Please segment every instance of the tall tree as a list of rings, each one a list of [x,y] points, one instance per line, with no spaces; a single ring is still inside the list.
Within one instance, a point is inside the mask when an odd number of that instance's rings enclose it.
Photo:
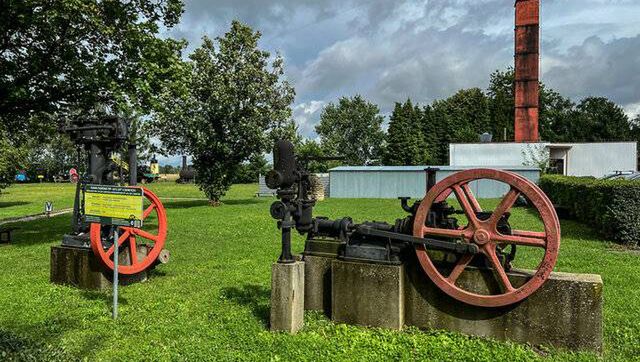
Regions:
[[[428,137],[430,148],[432,155],[432,163],[444,165],[448,164],[449,160],[448,150],[451,139],[449,132],[451,120],[447,110],[447,102],[442,100],[436,100],[430,106],[423,108],[423,127],[425,136]]]
[[[202,46],[190,55],[190,72],[185,74],[186,82],[179,82],[168,89],[164,96],[163,109],[154,116],[153,128],[168,153],[185,151],[193,156],[193,164],[198,173],[196,181],[213,205],[217,205],[234,180],[234,176],[241,164],[257,154],[268,151],[272,145],[270,133],[288,122],[291,116],[290,106],[294,97],[293,88],[284,80],[283,59],[278,56],[269,64],[270,54],[258,48],[260,33],[237,21],[233,21],[229,32],[213,41],[205,37]]]
[[[352,98],[342,97],[337,104],[329,103],[322,112],[320,122],[316,127],[316,131],[320,138],[322,146],[328,154],[337,154],[343,156],[347,164],[354,165],[366,165],[379,162],[384,145],[384,133],[381,127],[384,120],[380,113],[378,106],[369,102],[358,95]]]
[[[435,150],[434,162],[444,164],[449,164],[449,143],[477,142],[481,133],[492,131],[487,96],[478,88],[460,90],[448,99],[434,101],[429,109],[425,111],[424,123],[425,137],[430,137],[431,148]]]
[[[514,95],[514,73],[513,68],[508,68],[504,71],[497,70],[490,75],[490,83],[487,91],[489,112],[492,123],[492,133],[494,136],[494,140],[505,142],[514,139],[514,124],[515,120],[514,109],[515,100]]]
[[[629,118],[621,107],[606,98],[600,97],[587,97],[580,102],[576,107],[577,115],[571,131],[573,141],[593,142],[608,141],[625,141],[631,139],[630,131],[631,125]]]
[[[575,140],[574,135],[572,130],[576,123],[576,119],[575,104],[569,99],[565,97],[541,83],[540,88],[539,128],[540,139],[544,141],[553,142],[570,142]]]
[[[176,65],[181,62],[180,53],[185,43],[158,37],[160,27],[171,27],[177,23],[183,10],[183,3],[179,0],[104,1],[100,0],[72,1],[55,1],[33,0],[13,1],[0,1],[0,93],[0,120],[7,126],[8,136],[15,143],[35,134],[46,135],[56,124],[32,117],[40,113],[93,108],[97,104],[108,104],[113,107],[123,104],[145,107],[151,107],[166,78],[170,78]]]
[[[396,103],[394,110],[390,118],[389,127],[387,133],[387,141],[383,159],[384,165],[426,165],[431,159],[427,142],[427,136],[424,132],[422,111],[418,106],[413,104],[409,98],[404,104]]]
[[[552,142],[566,142],[572,140],[572,129],[576,116],[573,102],[541,82],[539,100],[539,131],[541,140]],[[493,124],[494,139],[501,141],[513,141],[514,133],[514,78],[513,68],[508,68],[504,71],[497,70],[491,74],[489,87],[487,93],[489,100],[490,118]]]

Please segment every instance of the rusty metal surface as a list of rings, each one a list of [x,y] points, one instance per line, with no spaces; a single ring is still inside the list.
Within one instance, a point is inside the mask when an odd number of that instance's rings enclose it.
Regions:
[[[535,142],[539,140],[538,118],[539,96],[539,17],[540,0],[517,0],[515,4],[515,109],[515,142]]]
[[[498,282],[502,284],[502,293],[490,295],[478,294],[464,289],[455,283],[474,257],[467,254],[458,259],[450,274],[445,276],[437,269],[426,250],[421,246],[415,247],[418,259],[425,273],[441,290],[456,299],[472,305],[484,307],[499,307],[519,302],[535,292],[548,278],[557,260],[560,242],[560,225],[556,214],[550,201],[538,187],[522,177],[509,172],[487,169],[479,169],[460,172],[445,179],[432,188],[421,203],[415,217],[414,228],[414,236],[419,237],[439,236],[460,238],[463,242],[476,244],[492,266]],[[544,256],[537,268],[534,277],[519,287],[512,285],[496,255],[496,248],[505,245],[517,245],[521,247],[531,247],[544,249]],[[544,232],[524,230],[512,230],[511,235],[504,235],[497,231],[498,220],[511,208],[519,195],[523,195],[537,210],[544,225]],[[479,207],[475,198],[465,185],[476,179],[491,179],[501,181],[511,186],[511,190],[505,196],[488,220],[479,220],[475,214]],[[441,229],[423,226],[432,205],[451,193],[455,194],[467,217],[469,224],[460,230]]]

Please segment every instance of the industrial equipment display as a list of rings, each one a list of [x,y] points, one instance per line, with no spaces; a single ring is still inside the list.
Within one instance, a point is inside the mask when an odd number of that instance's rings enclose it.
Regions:
[[[128,249],[128,258],[119,268],[119,274],[134,275],[155,266],[159,261],[164,262],[168,261],[168,254],[164,249],[167,231],[167,215],[161,201],[154,193],[144,187],[126,188],[139,197],[133,201],[141,211],[136,215],[132,215],[131,207],[127,206],[131,199],[111,200],[106,204],[99,201],[108,190],[122,192],[125,188],[109,187],[115,185],[114,174],[119,167],[112,159],[112,154],[123,147],[128,139],[128,125],[119,117],[89,117],[75,120],[61,129],[77,144],[79,156],[84,150],[86,161],[86,169],[76,187],[72,223],[72,232],[63,236],[62,246],[80,248],[91,248],[105,267],[113,271],[114,266],[113,259],[114,245]],[[91,213],[100,214],[109,210],[96,211],[108,204],[110,208],[122,209],[124,214],[114,214],[109,217],[126,219],[122,226],[104,225],[91,221],[101,221],[92,217]],[[136,186],[137,153],[135,144],[128,145],[129,154],[130,186]],[[118,241],[114,240],[113,234],[114,228],[118,228]],[[132,226],[128,223],[132,218],[137,220]],[[85,209],[87,198],[90,207]],[[145,224],[144,229],[138,228]],[[144,247],[146,252],[140,252]],[[141,243],[146,240],[146,244]]]
[[[291,263],[295,261],[291,251],[291,231],[294,227],[298,232],[307,236],[305,254],[313,245],[312,240],[332,240],[340,258],[348,261],[400,264],[409,253],[414,251],[425,274],[444,292],[455,299],[471,305],[483,307],[498,307],[511,305],[525,299],[543,285],[553,270],[558,256],[560,240],[560,225],[553,205],[537,185],[514,173],[490,169],[471,169],[456,173],[436,183],[436,169],[426,169],[426,197],[409,206],[409,198],[401,198],[401,207],[409,215],[392,223],[372,221],[356,223],[349,217],[332,220],[324,217],[313,217],[314,199],[309,195],[310,175],[295,155],[294,146],[289,141],[279,140],[274,147],[274,168],[266,175],[266,184],[277,191],[278,200],[271,205],[270,214],[277,221],[282,233],[282,250],[279,263]],[[513,285],[507,274],[516,255],[516,247],[537,248],[543,255],[532,277],[520,285]],[[493,210],[483,210],[473,193],[471,186],[483,180],[493,180],[508,185],[508,192]],[[511,207],[522,197],[538,213],[543,231],[522,230],[513,228],[509,221]],[[468,266],[491,270],[499,287],[484,295],[461,282],[461,275]],[[455,199],[459,205],[450,205],[448,200]]]

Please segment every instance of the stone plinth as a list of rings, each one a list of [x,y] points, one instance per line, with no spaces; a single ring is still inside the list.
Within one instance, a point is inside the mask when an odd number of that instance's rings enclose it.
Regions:
[[[275,263],[272,267],[271,315],[270,318],[270,327],[272,331],[283,331],[294,334],[298,332],[304,326],[304,298],[305,262],[298,261],[288,264],[283,264]]]
[[[306,255],[304,258],[305,262],[305,281],[304,286],[305,292],[304,309],[312,311],[323,311],[327,316],[331,316],[331,266],[333,258]]]
[[[600,275],[557,273],[552,273],[550,277],[539,290],[523,301],[515,305],[501,308],[484,308],[467,305],[448,296],[426,277],[418,264],[407,264],[405,299],[405,324],[424,329],[439,329],[460,332],[465,334],[539,345],[547,345],[574,350],[602,351],[602,333],[603,284]],[[494,280],[491,272],[468,268],[463,274],[465,286],[485,284],[484,280]],[[508,275],[514,286],[521,285],[533,275],[529,271],[512,271]]]
[[[113,271],[104,267],[98,257],[94,255],[92,249],[63,246],[51,246],[50,281],[55,284],[70,285],[83,289],[92,290],[101,290],[110,289],[112,286]],[[124,285],[147,280],[147,273],[143,272],[132,276],[120,275],[119,284]],[[124,252],[118,258],[121,264],[129,264],[129,257],[128,253]],[[143,247],[138,247],[139,258],[146,256],[147,250]]]
[[[395,329],[401,329],[404,324],[404,286],[405,280],[403,267],[396,265],[384,265],[333,260],[331,272],[332,282],[332,309],[331,318],[336,322],[359,325]]]
[[[545,345],[574,350],[602,351],[603,325],[603,284],[600,275],[553,273],[543,286],[531,296],[518,304],[501,308],[484,308],[471,306],[453,299],[441,291],[429,280],[415,259],[400,266],[349,262],[334,260],[332,264],[332,318],[335,322],[386,328],[399,329],[406,325],[426,329],[439,329],[458,332],[471,335],[538,345]],[[496,288],[491,281],[495,280],[491,271],[469,268],[461,276],[459,283],[480,293]],[[515,287],[522,285],[533,273],[525,271],[511,271],[509,277]]]

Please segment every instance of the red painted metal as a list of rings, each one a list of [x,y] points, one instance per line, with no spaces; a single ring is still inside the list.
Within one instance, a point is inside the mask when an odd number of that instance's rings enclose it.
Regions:
[[[464,289],[455,283],[474,257],[470,255],[460,257],[450,273],[445,276],[435,266],[426,249],[421,246],[415,247],[420,264],[427,275],[439,288],[452,297],[468,304],[483,307],[498,307],[510,305],[519,302],[533,293],[547,280],[557,260],[560,242],[560,224],[552,204],[543,192],[534,184],[523,177],[511,172],[487,169],[474,169],[460,172],[448,177],[434,186],[421,202],[415,218],[413,234],[417,237],[439,237],[456,238],[468,243],[475,243],[492,266],[498,283],[501,287],[501,293],[490,295],[478,294]],[[496,254],[496,248],[514,244],[520,247],[531,247],[544,249],[544,255],[532,278],[517,288],[512,285]],[[544,226],[544,232],[524,230],[512,230],[511,235],[502,235],[497,229],[498,222],[504,213],[508,212],[515,202],[519,195],[523,195],[538,212]],[[468,225],[460,230],[454,230],[425,227],[426,218],[432,205],[436,202],[443,200],[453,193],[458,200],[468,219]],[[488,179],[500,181],[510,186],[510,190],[498,205],[488,220],[479,220],[475,215],[480,206],[468,186],[470,182],[481,179]]]
[[[127,275],[137,274],[149,268],[154,264],[164,247],[167,233],[167,222],[166,211],[160,199],[151,191],[143,187],[144,195],[150,204],[145,210],[143,214],[143,220],[147,219],[154,211],[157,218],[157,229],[154,234],[146,230],[127,227],[119,227],[119,236],[118,245],[127,247],[129,251],[130,261],[130,265],[119,265],[118,269],[120,274]],[[113,246],[105,250],[102,237],[102,226],[99,224],[91,224],[90,232],[91,246],[94,254],[98,256],[104,266],[113,270],[114,264],[112,259],[114,250]],[[141,239],[145,239],[149,241],[150,249],[144,259],[138,261],[137,249],[140,244],[137,242]]]
[[[540,0],[516,0],[515,7],[515,105],[515,142],[537,142],[539,138],[539,19]]]

